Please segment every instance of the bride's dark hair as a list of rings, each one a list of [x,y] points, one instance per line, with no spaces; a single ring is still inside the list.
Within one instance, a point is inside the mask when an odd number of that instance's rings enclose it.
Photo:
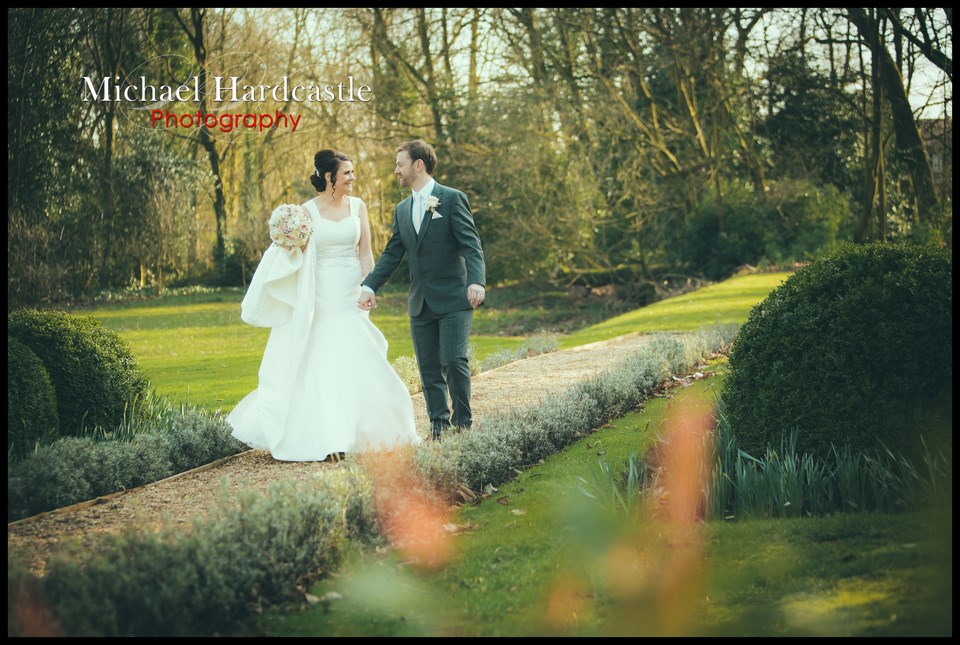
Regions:
[[[316,153],[314,160],[315,172],[311,175],[310,180],[317,192],[325,192],[327,183],[324,173],[331,172],[331,186],[335,186],[337,174],[341,161],[353,161],[342,153],[332,149],[324,149]]]

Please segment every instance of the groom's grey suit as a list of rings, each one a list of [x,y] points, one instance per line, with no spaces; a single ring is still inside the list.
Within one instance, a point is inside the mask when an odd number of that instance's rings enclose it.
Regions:
[[[472,423],[470,400],[470,370],[467,357],[468,340],[473,312],[467,293],[468,284],[485,285],[485,263],[481,244],[467,197],[464,192],[435,183],[431,194],[440,200],[435,213],[425,210],[418,234],[413,223],[413,196],[409,196],[395,206],[391,237],[373,269],[362,283],[375,292],[389,279],[407,254],[409,261],[410,283],[408,302],[412,336],[429,417],[436,438],[442,427],[451,424],[468,428]],[[448,388],[453,404],[452,418],[447,397]]]

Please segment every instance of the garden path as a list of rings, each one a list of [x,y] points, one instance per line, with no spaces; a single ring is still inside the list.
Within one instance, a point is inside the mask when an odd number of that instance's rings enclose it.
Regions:
[[[339,467],[335,462],[283,462],[274,460],[267,451],[249,450],[151,484],[8,523],[8,547],[24,548],[29,557],[31,571],[43,576],[48,561],[65,542],[75,541],[92,550],[103,537],[134,526],[155,528],[172,523],[184,530],[190,530],[192,518],[211,512],[225,486],[232,495],[248,486],[265,493],[271,483],[282,480],[307,481],[322,470]],[[649,336],[633,333],[612,339],[524,359],[472,376],[472,402],[475,420],[504,409],[533,406],[553,394],[561,393],[581,380],[615,366],[648,342]],[[427,437],[429,426],[422,393],[412,396],[420,436]]]

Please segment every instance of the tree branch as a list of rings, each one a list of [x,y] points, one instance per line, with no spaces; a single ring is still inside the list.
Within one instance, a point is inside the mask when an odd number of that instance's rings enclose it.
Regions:
[[[952,60],[939,50],[934,48],[927,37],[925,42],[921,41],[917,36],[910,32],[902,22],[896,12],[887,8],[880,8],[878,12],[897,26],[901,33],[932,63],[947,74],[948,78],[952,81]]]

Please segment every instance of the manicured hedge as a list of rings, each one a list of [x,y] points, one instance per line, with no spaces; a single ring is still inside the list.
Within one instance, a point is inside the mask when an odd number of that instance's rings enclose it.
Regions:
[[[798,453],[812,453],[824,461],[831,456],[831,444],[860,451],[880,448],[881,442],[896,453],[918,458],[923,448],[920,436],[932,447],[951,440],[950,421],[952,406],[952,258],[948,250],[908,245],[847,245],[795,273],[750,312],[735,341],[729,357],[730,374],[724,381],[722,396],[727,408],[731,429],[740,448],[753,455],[763,455],[768,447],[775,448],[796,428]]]
[[[47,444],[58,436],[59,425],[55,392],[51,378],[39,357],[25,345],[16,339],[8,336],[8,454],[15,462],[33,451],[38,444]]]
[[[231,430],[221,415],[194,408],[184,410],[169,410],[158,418],[145,422],[139,432],[126,440],[96,440],[91,437],[65,437],[39,449],[8,469],[8,522],[43,512],[156,481],[240,452],[248,448],[230,435]]]
[[[149,392],[149,382],[126,343],[116,334],[103,328],[96,318],[70,315],[64,312],[21,309],[8,314],[8,334],[30,348],[40,359],[51,377],[56,393],[60,432],[64,436],[78,436],[96,427],[112,430],[127,420],[132,420],[141,408],[137,404],[145,399]]]
[[[39,625],[49,633],[70,636],[171,636],[236,635],[240,621],[261,606],[262,600],[281,601],[295,597],[297,582],[337,567],[350,540],[363,541],[377,536],[369,486],[353,468],[329,472],[322,482],[277,482],[265,497],[250,490],[221,500],[220,513],[186,531],[172,525],[158,532],[133,530],[105,539],[98,551],[91,553],[67,544],[42,580],[29,575],[21,560],[8,558],[8,636],[30,635]],[[28,618],[40,605],[57,619],[44,623]]]

